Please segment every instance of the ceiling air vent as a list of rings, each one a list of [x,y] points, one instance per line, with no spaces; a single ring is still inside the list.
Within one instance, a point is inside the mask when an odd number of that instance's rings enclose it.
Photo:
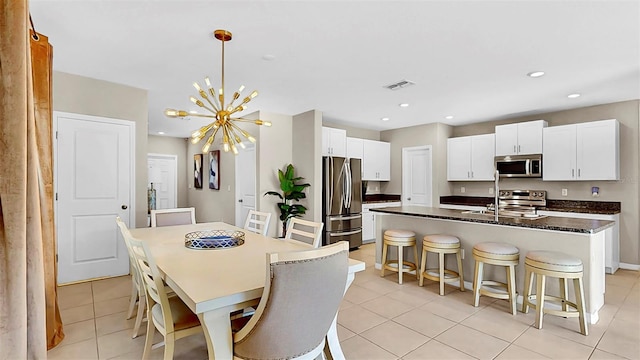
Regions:
[[[384,86],[384,88],[386,88],[390,90],[398,90],[402,88],[410,86],[415,85],[415,83],[411,81],[407,80],[403,80],[387,85]]]

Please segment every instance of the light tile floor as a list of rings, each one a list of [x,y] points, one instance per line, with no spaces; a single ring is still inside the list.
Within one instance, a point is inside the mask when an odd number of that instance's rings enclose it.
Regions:
[[[358,250],[351,252],[350,257],[366,261],[366,271],[358,273],[341,306],[338,319],[340,339],[346,358],[355,360],[394,359],[418,360],[427,359],[640,359],[640,272],[620,270],[614,275],[607,275],[605,305],[600,312],[600,322],[589,327],[589,337],[578,334],[578,320],[546,316],[543,330],[533,328],[534,313],[509,315],[507,302],[482,297],[479,308],[472,307],[472,291],[461,292],[448,285],[446,296],[438,296],[437,284],[430,282],[421,289],[413,276],[405,275],[403,285],[397,284],[397,274],[393,273],[382,279],[374,268],[374,245],[364,245]],[[60,345],[48,352],[49,359],[141,359],[146,322],[141,329],[141,335],[135,339],[130,338],[133,320],[125,320],[131,288],[130,276],[59,287],[59,299],[66,337]],[[176,359],[207,359],[206,346],[202,334],[176,341]],[[153,350],[152,359],[162,359],[163,347]]]

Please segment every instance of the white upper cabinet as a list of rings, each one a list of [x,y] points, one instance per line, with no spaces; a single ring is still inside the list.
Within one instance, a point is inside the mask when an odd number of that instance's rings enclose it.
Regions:
[[[570,180],[619,180],[619,124],[617,120],[613,119],[576,124],[544,128],[543,176],[543,180],[565,181]]]
[[[333,156],[346,157],[346,130],[326,127],[322,127],[322,156]]]
[[[490,181],[494,180],[494,160],[495,138],[494,134],[481,135],[451,138],[447,140],[447,179],[450,181]]]
[[[363,143],[363,159],[362,163],[363,169],[362,176],[362,180],[385,181],[390,181],[390,143],[370,140],[366,139],[362,139]]]
[[[547,127],[547,122],[544,120],[531,121],[513,124],[501,125],[495,127],[495,156],[535,154],[541,154],[543,151],[543,137],[542,130]]]
[[[346,158],[352,158],[363,159],[363,139],[358,138],[346,137]]]

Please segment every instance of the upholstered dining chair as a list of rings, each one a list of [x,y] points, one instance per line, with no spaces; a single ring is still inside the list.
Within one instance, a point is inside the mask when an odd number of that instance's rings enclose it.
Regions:
[[[132,237],[126,225],[118,215],[115,220],[125,241],[127,248],[129,257],[130,269],[132,280],[132,290],[129,307],[127,314],[127,319],[131,319],[133,317],[136,304],[138,305],[136,314],[136,318],[133,329],[132,338],[137,338],[142,321],[146,320],[145,314],[146,304],[146,291],[142,282],[139,269],[131,248],[130,246],[130,242],[125,240],[128,237]]]
[[[171,209],[151,210],[150,217],[151,215],[151,227],[171,226],[178,225],[196,224],[195,215],[195,210],[194,206],[189,208],[177,208]]]
[[[261,212],[254,210],[250,210],[247,216],[245,224],[244,229],[266,236],[268,231],[271,217],[272,214],[267,212]]]
[[[129,244],[133,253],[146,291],[147,309],[147,332],[142,359],[147,359],[150,354],[156,329],[164,336],[164,360],[172,359],[176,340],[202,332],[202,327],[198,318],[178,296],[168,297],[159,271],[146,243],[136,239],[129,234],[125,239]]]
[[[349,247],[347,242],[339,242],[322,248],[291,252],[266,254],[266,279],[262,297],[255,313],[244,326],[234,334],[234,357],[238,359],[314,359],[323,352],[327,333],[336,316],[345,291],[348,272],[348,255]],[[322,291],[317,290],[321,284]]]
[[[318,223],[300,219],[295,217],[290,219],[287,227],[287,231],[285,236],[285,240],[295,240],[307,243],[314,248],[319,248],[321,245],[322,232],[324,224],[322,223]]]

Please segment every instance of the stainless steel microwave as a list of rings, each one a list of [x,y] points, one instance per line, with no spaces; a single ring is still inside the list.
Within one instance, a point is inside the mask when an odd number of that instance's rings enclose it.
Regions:
[[[499,172],[500,177],[542,177],[542,154],[536,154],[534,155],[521,155],[499,156],[495,157],[495,167]]]

